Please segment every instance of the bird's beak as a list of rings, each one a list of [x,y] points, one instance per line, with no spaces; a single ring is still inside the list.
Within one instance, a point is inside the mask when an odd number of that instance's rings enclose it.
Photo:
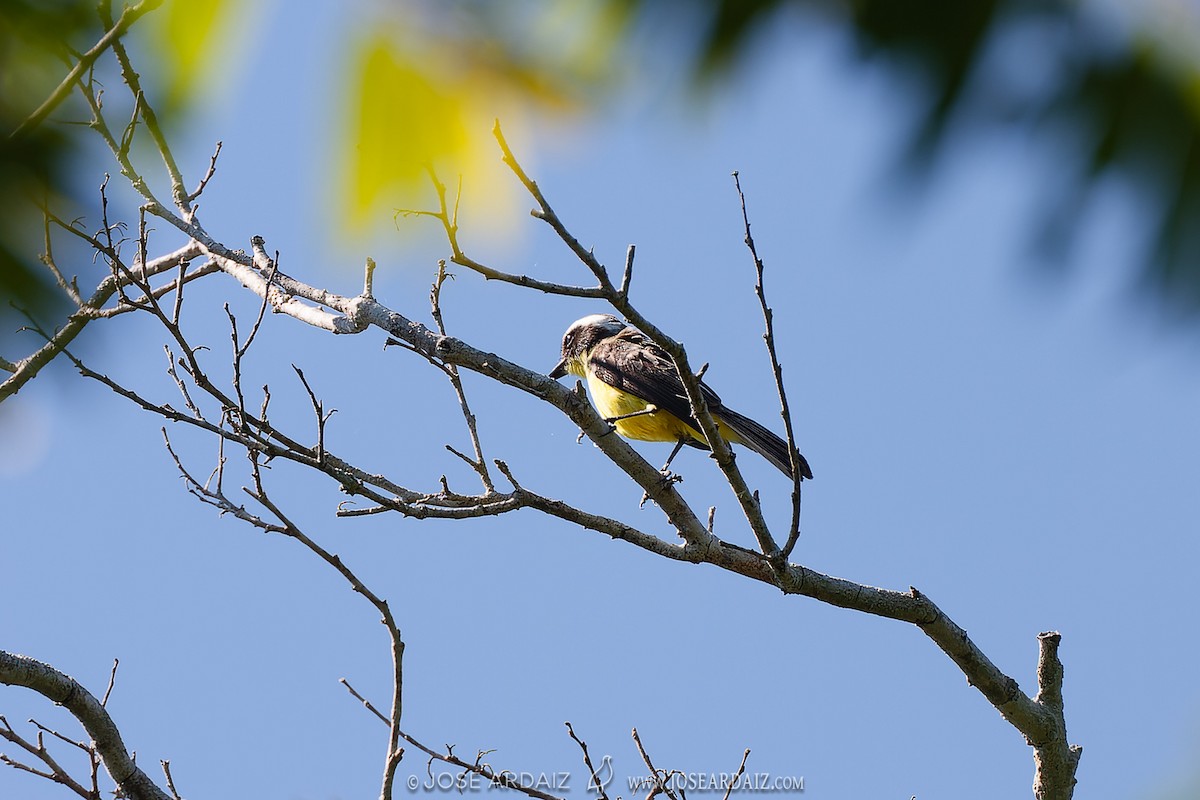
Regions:
[[[549,377],[553,379],[558,379],[568,374],[567,364],[569,359],[563,358],[548,374]]]

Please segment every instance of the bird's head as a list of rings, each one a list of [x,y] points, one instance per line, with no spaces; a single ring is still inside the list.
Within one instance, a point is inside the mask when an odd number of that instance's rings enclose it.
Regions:
[[[616,317],[608,314],[593,314],[582,318],[571,324],[563,336],[561,351],[561,359],[549,374],[550,378],[560,378],[569,373],[582,377],[586,375],[585,362],[589,353],[599,342],[618,334],[628,326]]]

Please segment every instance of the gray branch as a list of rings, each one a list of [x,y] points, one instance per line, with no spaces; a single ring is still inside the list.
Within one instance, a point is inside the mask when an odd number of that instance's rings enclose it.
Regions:
[[[115,23],[110,22],[106,33],[88,52],[84,54],[44,102],[10,134],[9,139],[18,140],[40,124],[67,96],[74,86],[103,53],[117,42],[141,16],[161,5],[162,0],[143,0],[136,5],[125,8]]]
[[[439,334],[366,296],[344,297],[279,274],[274,278],[283,290],[277,311],[311,323],[317,318],[328,331],[351,333],[377,327],[427,358],[467,369],[536,396],[562,411],[657,503],[684,541],[684,546],[676,546],[612,520],[586,513],[520,488],[514,492],[522,504],[629,542],[651,552],[677,560],[711,564],[779,588],[786,594],[800,594],[840,607],[916,624],[956,663],[970,681],[1037,750],[1039,763],[1074,765],[1078,757],[1061,736],[1047,698],[1032,699],[1022,692],[1015,680],[1002,673],[948,616],[916,589],[902,593],[829,576],[797,564],[773,564],[769,555],[777,551],[756,552],[725,543],[712,534],[663,475],[620,438],[582,395],[545,376],[455,338]],[[247,266],[217,254],[225,248],[204,246],[207,253],[228,272],[257,294],[272,292],[258,265]],[[1039,768],[1039,783],[1048,786],[1046,797],[1071,797],[1070,785]],[[313,303],[298,305],[298,297]]]
[[[125,795],[133,800],[171,800],[170,796],[157,786],[133,761],[123,742],[118,728],[100,701],[78,682],[49,665],[28,657],[0,651],[0,683],[28,688],[68,710],[80,723],[88,733],[110,776]]]
[[[1055,763],[1074,764],[1078,758],[1058,734],[1059,726],[1046,698],[1031,699],[1021,691],[1016,681],[1001,672],[948,616],[916,589],[902,593],[829,576],[797,564],[773,565],[768,555],[731,545],[712,535],[670,483],[623,440],[617,436],[584,397],[541,374],[456,339],[435,332],[368,297],[347,298],[280,276],[290,295],[310,300],[334,310],[320,313],[337,322],[332,329],[347,331],[378,327],[426,357],[465,368],[540,398],[567,414],[606,455],[640,485],[661,508],[686,544],[679,547],[610,519],[589,514],[520,488],[514,492],[521,504],[629,542],[651,552],[677,560],[711,564],[781,589],[785,594],[800,594],[840,607],[916,624],[957,664],[970,681],[1036,748]],[[258,285],[266,292],[266,281],[250,281],[252,290]],[[290,315],[290,300],[278,311]],[[1056,786],[1061,785],[1039,771],[1039,775]],[[1068,793],[1048,794],[1044,797],[1070,797]]]
[[[156,414],[192,425],[245,448],[257,470],[258,458],[282,457],[328,474],[350,493],[410,516],[482,516],[524,507],[624,541],[671,560],[711,564],[782,590],[840,607],[914,624],[922,630],[1035,749],[1035,797],[1071,798],[1080,749],[1067,743],[1057,634],[1042,634],[1037,696],[1031,697],[989,660],[960,627],[920,591],[897,592],[830,576],[786,561],[765,523],[758,501],[744,481],[706,406],[683,347],[638,312],[629,299],[633,255],[630,251],[619,287],[614,285],[604,265],[565,228],[534,181],[525,174],[496,127],[504,159],[538,203],[533,215],[546,222],[597,280],[597,287],[560,286],[496,271],[466,257],[457,244],[457,209],[451,214],[439,183],[439,212],[420,212],[441,219],[457,262],[487,277],[557,294],[604,299],[669,353],[686,388],[695,416],[758,541],[758,552],[719,540],[668,482],[603,420],[583,394],[502,357],[420,324],[374,300],[367,281],[362,295],[344,296],[307,284],[281,272],[259,236],[252,240],[250,254],[229,249],[198,222],[181,176],[122,47],[114,46],[140,115],[163,158],[172,186],[173,209],[159,202],[133,168],[127,152],[133,121],[120,141],[103,126],[95,96],[78,80],[98,119],[96,125],[135,190],[146,200],[141,209],[166,221],[191,239],[189,254],[207,256],[214,265],[260,297],[275,312],[337,334],[358,334],[375,327],[442,369],[466,369],[539,398],[562,412],[657,504],[683,543],[675,543],[546,497],[519,485],[505,464],[496,462],[514,490],[466,497],[451,492],[444,481],[441,493],[419,494],[341,461],[327,451],[321,434],[314,448],[286,435],[267,421],[265,400],[258,418],[248,414],[238,385],[232,397],[207,379],[178,325],[178,295],[173,316],[162,310],[144,272],[136,277],[114,256],[112,244],[95,244],[113,262],[113,292],[129,284],[143,292],[135,307],[157,316],[182,349],[180,364],[194,383],[221,406],[223,424],[210,421],[189,401],[189,414],[152,402],[87,368],[64,349],[71,338],[56,342],[47,359],[64,351],[85,374]],[[18,662],[25,671],[39,667],[44,696],[68,706],[96,739],[105,736],[104,763],[118,783],[146,781],[126,791],[132,797],[167,797],[132,764],[103,707],[72,680],[45,665],[26,659],[20,662],[0,661],[0,678],[7,680]],[[293,535],[294,527],[258,485],[252,496],[280,521],[276,529]],[[399,690],[397,686],[388,771],[398,762]],[[216,492],[205,498],[233,512],[247,513]],[[445,757],[402,737],[436,759]],[[95,733],[88,726],[102,723],[112,728]],[[193,480],[191,490],[205,497],[203,486]],[[0,386],[0,401],[12,380],[16,374]],[[476,448],[476,462],[482,467],[482,449]]]
[[[101,281],[96,290],[49,340],[31,355],[12,365],[11,374],[0,385],[0,402],[18,391],[66,348],[93,319],[113,315],[104,311],[105,304],[122,289],[132,284],[127,278],[118,274],[112,274]],[[197,243],[190,242],[179,249],[155,259],[146,265],[144,274],[148,277],[173,269],[199,256],[203,251]]]

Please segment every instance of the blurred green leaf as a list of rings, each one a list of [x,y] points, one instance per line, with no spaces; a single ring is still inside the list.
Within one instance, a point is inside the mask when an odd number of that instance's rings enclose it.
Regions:
[[[66,164],[73,150],[70,138],[57,126],[43,124],[16,138],[10,135],[55,88],[67,72],[72,48],[88,48],[87,36],[100,34],[98,20],[90,3],[83,0],[0,0],[0,202],[5,212],[0,217],[0,341],[4,341],[19,317],[13,305],[43,316],[59,301],[59,295],[36,258],[40,251],[42,220],[37,206],[70,193]]]
[[[206,85],[230,58],[224,39],[239,17],[243,23],[256,3],[250,0],[235,3],[228,0],[168,0],[143,24],[142,39],[150,46],[154,67],[154,78],[158,91],[154,99],[156,112],[169,118],[175,117]]]
[[[1200,69],[1200,24],[1195,7],[1151,4],[1129,13],[1135,27],[1124,29],[1096,17],[1096,5],[1061,0],[572,0],[555,3],[433,0],[378,7],[386,22],[368,16],[371,32],[360,40],[352,76],[346,175],[347,219],[355,224],[405,201],[422,179],[424,161],[464,175],[493,154],[486,132],[492,113],[520,116],[521,103],[562,110],[639,78],[636,47],[681,54],[702,88],[748,58],[761,32],[783,15],[844,27],[864,61],[880,62],[922,92],[906,163],[914,172],[935,163],[948,141],[1015,127],[1041,133],[1049,148],[1066,148],[1055,184],[1066,187],[1037,232],[1047,254],[1067,254],[1088,197],[1115,175],[1134,191],[1146,216],[1150,246],[1137,267],[1143,285],[1169,305],[1200,314]],[[0,194],[7,210],[0,222],[0,324],[11,330],[10,300],[42,314],[57,295],[36,263],[38,215],[30,201],[73,195],[63,168],[72,150],[62,127],[46,122],[16,142],[6,135],[0,145]],[[102,32],[89,0],[0,0],[0,122],[11,133],[62,78],[75,50],[87,49]],[[156,98],[160,115],[168,116],[211,80],[225,30],[257,6],[218,0],[171,0],[152,16],[157,54],[151,71],[170,99]]]
[[[400,52],[389,37],[374,37],[360,47],[360,65],[356,73],[355,132],[351,171],[350,218],[361,223],[366,215],[397,206],[397,197],[388,190],[399,190],[401,200],[410,199],[417,187],[424,188],[428,180],[424,165],[447,160],[460,161],[474,144],[466,123],[469,98],[465,87],[438,80]]]
[[[951,136],[965,141],[981,133],[1034,125],[1049,148],[1067,147],[1058,182],[1075,188],[1062,194],[1032,239],[1042,245],[1041,252],[1058,263],[1065,261],[1087,199],[1110,176],[1118,176],[1135,194],[1146,215],[1150,245],[1136,268],[1141,283],[1168,308],[1200,316],[1200,27],[1200,9],[1188,4],[1145,4],[1129,11],[1136,27],[1126,30],[1098,16],[1102,5],[1053,0],[675,0],[670,13],[689,17],[702,33],[693,50],[694,74],[702,82],[717,78],[750,54],[757,34],[788,9],[822,13],[821,19],[844,25],[865,61],[880,61],[922,93],[925,104],[914,111],[918,124],[907,151],[908,174],[920,173],[935,163]],[[663,0],[612,0],[644,19],[663,17]],[[1077,166],[1078,152],[1088,156]]]

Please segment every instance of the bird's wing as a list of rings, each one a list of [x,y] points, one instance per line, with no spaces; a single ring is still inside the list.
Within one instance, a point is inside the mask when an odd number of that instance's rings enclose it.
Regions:
[[[627,328],[622,332],[599,343],[591,352],[589,366],[598,379],[611,386],[640,398],[671,414],[696,426],[684,387],[668,354],[635,328]],[[700,386],[710,411],[722,408],[721,398],[703,382]]]

